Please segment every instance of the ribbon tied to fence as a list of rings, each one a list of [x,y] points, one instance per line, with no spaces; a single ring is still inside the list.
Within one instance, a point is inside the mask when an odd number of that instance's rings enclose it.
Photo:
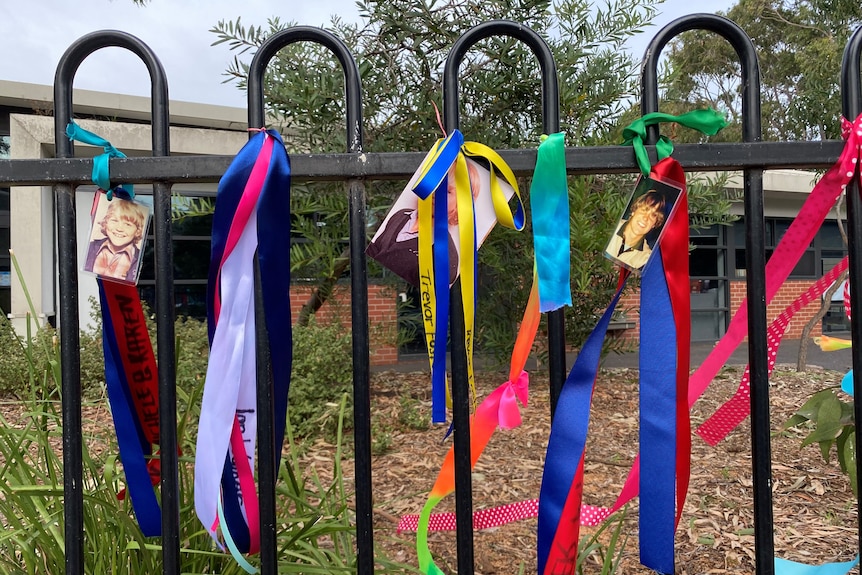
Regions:
[[[223,541],[245,571],[255,571],[239,554],[258,552],[260,543],[258,502],[253,469],[255,453],[257,422],[255,345],[268,345],[271,351],[276,443],[275,459],[277,469],[284,437],[292,355],[289,291],[289,253],[283,240],[285,226],[289,226],[290,162],[279,134],[273,130],[259,130],[240,151],[220,181],[213,220],[212,247],[207,300],[210,353],[201,408],[195,464],[195,510],[208,533],[219,543]],[[258,263],[268,341],[256,341],[255,298],[255,259]]]
[[[159,398],[157,366],[138,292],[134,285],[97,278],[103,326],[102,332],[106,385],[127,487],[117,495],[122,499],[128,491],[137,521],[144,536],[152,537],[161,535],[161,512],[154,488],[160,480],[160,467],[158,458],[153,451],[153,446],[159,444]],[[111,197],[108,157],[126,157],[105,139],[71,122],[66,127],[66,135],[72,140],[103,147],[107,153],[94,158],[93,181]],[[130,198],[131,186],[114,188],[119,196]]]

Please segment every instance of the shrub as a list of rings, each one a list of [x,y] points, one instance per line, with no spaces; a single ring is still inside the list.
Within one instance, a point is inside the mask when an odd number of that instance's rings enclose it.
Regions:
[[[334,437],[338,422],[339,403],[343,395],[347,395],[348,403],[345,413],[345,428],[352,428],[352,357],[351,336],[340,324],[321,325],[313,319],[306,327],[295,326],[293,333],[293,365],[288,415],[296,436],[307,437],[322,433],[328,438]],[[273,355],[279,351],[273,350]]]

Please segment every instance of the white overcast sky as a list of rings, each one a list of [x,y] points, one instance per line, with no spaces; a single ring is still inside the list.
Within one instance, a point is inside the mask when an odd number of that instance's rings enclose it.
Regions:
[[[135,35],[152,48],[163,64],[167,75],[171,99],[193,102],[246,107],[245,95],[232,84],[222,84],[224,71],[234,55],[225,45],[210,46],[217,36],[207,31],[220,20],[234,20],[240,15],[244,24],[266,25],[267,17],[278,16],[284,21],[294,20],[304,25],[325,25],[331,14],[338,14],[345,20],[358,20],[358,13],[353,0],[297,0],[277,2],[262,0],[153,0],[145,7],[135,6],[131,0],[0,0],[0,33],[4,46],[0,59],[0,79],[5,80],[51,85],[58,61],[68,46],[86,33],[107,29],[121,30]],[[149,96],[149,79],[145,67],[135,56],[120,48],[108,48],[97,51],[86,59],[76,74],[75,88]],[[714,12],[727,9],[734,4],[734,0],[666,0],[655,23],[659,27],[677,17],[694,12]],[[651,28],[630,44],[638,59],[657,28]]]

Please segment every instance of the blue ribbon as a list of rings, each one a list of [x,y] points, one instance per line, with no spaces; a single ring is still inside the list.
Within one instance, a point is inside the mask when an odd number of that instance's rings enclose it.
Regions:
[[[144,434],[137,417],[115,334],[113,322],[101,279],[97,279],[103,318],[103,347],[105,351],[105,371],[107,392],[114,420],[121,460],[123,464],[128,493],[139,525],[144,536],[154,537],[161,535],[161,514],[159,504],[149,476],[145,456],[151,454],[151,446]]]
[[[292,358],[292,335],[289,291],[290,287],[289,249],[284,240],[285,227],[290,225],[290,162],[281,137],[276,130],[266,130],[267,134],[276,140],[272,158],[258,203],[257,220],[259,244],[257,253],[261,275],[261,286],[266,312],[266,325],[271,356],[273,382],[276,448],[276,470],[279,465],[284,439]],[[250,139],[237,155],[219,182],[215,211],[213,217],[211,261],[208,277],[207,314],[209,339],[211,344],[215,331],[214,303],[217,288],[216,280],[225,249],[230,226],[257,157],[263,145],[266,136],[261,132]],[[234,542],[243,553],[248,553],[250,546],[250,536],[240,504],[232,465],[228,454],[222,474],[222,487],[224,494],[224,514]]]
[[[858,554],[852,561],[846,562],[829,563],[817,566],[811,566],[779,558],[775,558],[774,563],[774,570],[776,575],[845,575],[854,567],[859,564],[860,558]]]
[[[74,121],[70,121],[66,128],[66,134],[69,139],[91,145],[103,147],[105,153],[94,157],[94,163],[92,173],[92,181],[100,188],[107,192],[108,200],[112,199],[114,188],[110,183],[109,162],[110,157],[126,158],[125,154],[116,148],[107,140],[78,126]],[[127,183],[124,187],[130,198],[134,198],[133,185]]]
[[[434,346],[434,355],[432,363],[432,423],[442,423],[446,422],[446,374],[447,330],[449,314],[449,245],[450,239],[448,219],[448,196],[447,189],[448,179],[445,175],[434,196],[434,230],[433,253],[436,302],[436,318]]]
[[[539,575],[545,573],[550,548],[558,529],[567,528],[561,524],[562,513],[585,450],[591,402],[601,356],[602,347],[610,321],[625,284],[622,283],[608,307],[582,347],[562,389],[555,412],[548,444],[539,499],[537,556]]]
[[[456,129],[440,143],[431,163],[421,179],[415,184],[413,191],[419,198],[426,199],[443,184],[447,176],[449,169],[455,161],[464,143],[464,138],[461,132]]]
[[[660,248],[656,247],[655,252],[643,272],[641,287],[641,317],[650,319],[641,322],[640,347],[640,426],[641,466],[639,526],[641,563],[659,573],[670,574],[674,571],[675,491],[676,457],[676,390],[677,341],[676,328]]]

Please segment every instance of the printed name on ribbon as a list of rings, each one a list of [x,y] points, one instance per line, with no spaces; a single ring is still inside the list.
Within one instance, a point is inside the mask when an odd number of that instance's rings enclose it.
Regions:
[[[537,270],[540,257],[546,266],[559,262],[559,245],[551,245],[546,236],[545,241],[535,241],[533,284],[511,357],[509,379],[489,395],[476,409],[470,424],[471,448],[471,468],[475,465],[497,428],[511,429],[522,424],[518,401],[526,406],[529,394],[529,377],[524,369],[535,339],[541,317],[540,306],[542,281]],[[562,134],[555,134],[542,140],[539,151],[544,160],[537,163],[532,189],[541,199],[533,208],[534,234],[537,218],[547,228],[555,225],[568,233],[568,189],[566,181]],[[417,552],[420,570],[424,573],[441,573],[440,569],[434,564],[427,542],[428,533],[452,525],[452,514],[435,515],[431,513],[434,507],[455,489],[454,446],[447,453],[437,479],[420,514],[402,517],[398,530],[415,530],[417,534]],[[537,505],[536,501],[476,512],[473,523],[480,529],[488,526],[521,518],[526,514],[535,516]],[[554,283],[546,292],[554,310],[567,298],[571,299],[567,273],[556,272],[548,282]],[[495,210],[502,224],[517,229],[523,228],[521,211],[513,216],[503,201]],[[489,156],[491,152],[473,143],[464,145],[467,154]],[[494,190],[491,195],[498,200],[506,199],[503,192]],[[492,175],[491,190],[499,186]],[[568,253],[566,249],[564,267],[568,269]],[[563,276],[566,283],[565,288],[558,285]]]
[[[159,428],[157,367],[138,293],[135,286],[99,279],[98,283],[103,321],[103,347],[105,354],[105,366],[106,384],[128,491],[137,520],[145,536],[159,536],[161,532],[161,513],[153,487],[159,483],[160,466],[157,458],[152,458],[152,446],[159,443]]]
[[[289,297],[289,253],[282,243],[284,226],[290,223],[289,201],[290,173],[289,159],[280,136],[275,130],[259,130],[240,151],[220,181],[213,220],[212,249],[208,289],[208,326],[210,341],[210,355],[203,395],[195,461],[195,510],[204,527],[219,544],[222,539],[243,568],[249,571],[249,566],[239,553],[255,554],[259,549],[259,513],[254,471],[257,423],[256,386],[256,344],[267,345],[271,348],[276,444],[276,468],[283,444],[292,356]],[[259,265],[268,342],[257,342],[255,336],[255,257]]]
[[[457,129],[446,138],[439,140],[426,157],[411,188],[418,199],[418,283],[420,287],[422,315],[432,376],[432,421],[439,424],[446,421],[446,376],[445,349],[437,350],[436,342],[447,341],[449,306],[449,288],[456,276],[460,278],[464,317],[468,383],[475,399],[475,385],[473,363],[476,287],[476,255],[478,246],[493,226],[487,223],[489,216],[476,211],[476,201],[487,188],[496,223],[520,231],[526,222],[515,175],[498,154],[486,146],[473,142],[465,142]],[[507,184],[517,201],[516,211],[512,213],[503,183]],[[475,161],[488,165],[486,184]],[[477,220],[481,215],[486,221],[480,234]],[[377,257],[380,252],[369,247],[371,256]],[[378,240],[379,232],[372,241],[372,246]]]
[[[118,493],[118,498],[123,500],[127,489],[137,521],[143,534],[148,537],[160,536],[161,532],[161,512],[154,488],[160,481],[160,468],[158,456],[153,454],[153,446],[159,443],[159,399],[157,366],[139,296],[132,276],[104,274],[97,278],[102,316],[106,386],[127,487]],[[146,237],[146,218],[130,200],[133,195],[132,186],[111,188],[108,157],[126,157],[105,139],[70,122],[65,130],[69,139],[104,148],[105,154],[95,157],[92,176],[94,184],[107,191],[109,201],[115,188],[122,199],[113,201],[116,208],[122,201],[123,207],[118,209],[117,219],[133,231],[119,243],[128,244],[132,238]],[[93,204],[93,217],[101,193],[100,189]]]

